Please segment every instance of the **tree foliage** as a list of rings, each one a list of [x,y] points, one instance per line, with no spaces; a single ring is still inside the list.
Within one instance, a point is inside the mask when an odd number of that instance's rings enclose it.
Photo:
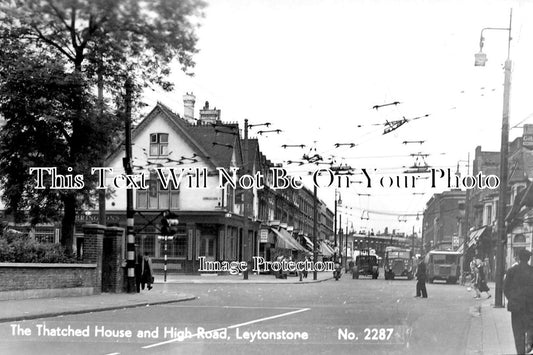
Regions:
[[[0,182],[4,189],[4,198],[10,211],[20,220],[24,219],[27,212],[34,222],[56,220],[61,216],[56,212],[63,207],[66,199],[75,198],[77,208],[80,204],[89,204],[94,185],[94,179],[90,174],[90,167],[100,164],[102,151],[107,151],[112,142],[113,136],[120,129],[120,122],[107,112],[100,114],[89,86],[76,72],[66,73],[63,64],[50,58],[36,58],[27,53],[14,65],[10,66],[10,71],[2,73],[2,84],[0,88],[0,111],[7,122],[0,132]],[[57,167],[58,174],[83,174],[85,178],[85,187],[79,190],[65,189],[51,189],[49,178],[45,189],[36,189],[36,174],[30,174],[31,167]],[[77,108],[81,99],[82,109]]]
[[[177,59],[184,71],[194,67],[193,54],[197,52],[196,46],[197,40],[196,33],[198,17],[202,16],[201,10],[205,5],[202,0],[154,0],[150,1],[128,0],[0,0],[0,10],[4,15],[4,28],[10,28],[20,41],[46,47],[49,52],[57,54],[77,69],[84,70],[88,79],[96,82],[98,70],[102,71],[108,90],[121,88],[126,76],[135,73],[135,77],[143,84],[154,83],[161,85],[165,89],[172,89],[172,84],[165,79],[170,71],[170,65]]]
[[[88,180],[90,166],[99,166],[109,149],[121,123],[120,114],[112,115],[101,100],[95,100],[94,93],[97,86],[102,87],[115,102],[115,109],[120,111],[125,78],[133,79],[137,96],[144,85],[157,84],[167,91],[173,88],[167,79],[171,66],[178,62],[184,72],[194,67],[193,56],[196,52],[198,19],[205,4],[202,0],[114,0],[0,0],[0,73],[0,113],[7,122],[0,134],[0,182],[3,188],[3,198],[16,217],[24,217],[21,211],[28,211],[34,222],[62,217],[62,242],[69,248],[72,244],[76,208],[90,202],[92,184]],[[34,190],[34,178],[29,175],[29,166],[54,166],[62,173],[84,174],[87,184],[84,190]]]

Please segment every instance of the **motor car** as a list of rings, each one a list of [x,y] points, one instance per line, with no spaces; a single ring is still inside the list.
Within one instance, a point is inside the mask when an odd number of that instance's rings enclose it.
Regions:
[[[376,255],[358,255],[355,260],[354,264],[353,273],[353,278],[357,279],[361,276],[372,276],[373,279],[377,279],[379,275],[379,269],[378,260]]]

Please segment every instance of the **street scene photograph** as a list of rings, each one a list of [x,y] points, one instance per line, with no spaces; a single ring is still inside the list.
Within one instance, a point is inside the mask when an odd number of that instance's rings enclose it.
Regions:
[[[0,354],[9,354],[443,354],[488,355],[533,353],[533,45],[533,2],[529,0],[338,0],[0,0]]]

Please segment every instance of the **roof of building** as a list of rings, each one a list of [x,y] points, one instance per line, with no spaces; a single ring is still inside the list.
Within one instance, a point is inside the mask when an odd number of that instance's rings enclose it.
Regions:
[[[240,145],[238,124],[234,123],[230,124],[225,124],[218,129],[216,125],[208,124],[201,124],[195,125],[188,122],[175,113],[163,104],[158,102],[152,110],[132,131],[132,140],[134,140],[147,125],[159,116],[166,120],[179,135],[186,140],[198,156],[204,159],[214,167],[229,167],[232,160],[234,149],[236,152],[236,164],[240,165],[242,161]],[[123,151],[124,141],[118,147],[106,160],[108,161],[114,158]]]

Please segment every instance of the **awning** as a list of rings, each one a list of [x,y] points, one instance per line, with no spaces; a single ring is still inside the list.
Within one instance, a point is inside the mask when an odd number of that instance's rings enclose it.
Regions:
[[[322,255],[326,257],[330,257],[334,255],[334,252],[325,242],[321,242],[320,245],[320,251]]]
[[[304,240],[305,238],[307,248],[312,251],[314,250],[314,245],[310,238],[306,236],[303,236]]]
[[[283,229],[278,230],[274,228],[270,229],[274,232],[277,237],[277,239],[275,245],[278,248],[290,249],[299,251],[308,252],[305,248],[298,243],[288,232]]]
[[[483,233],[490,227],[483,227],[479,229],[471,232],[469,236],[467,249],[468,249],[474,245],[479,239]],[[458,249],[457,251],[459,252],[463,252],[464,244],[464,242]]]

